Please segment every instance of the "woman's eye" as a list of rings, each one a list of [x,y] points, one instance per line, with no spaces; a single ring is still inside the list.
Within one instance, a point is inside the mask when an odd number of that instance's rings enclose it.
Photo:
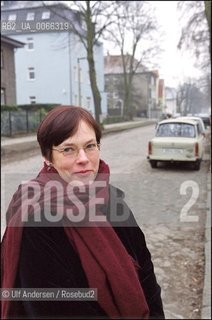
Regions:
[[[87,150],[94,149],[96,146],[96,144],[88,144],[86,147]]]
[[[74,152],[74,149],[70,147],[65,147],[67,148],[64,148],[63,152],[66,153],[70,153]]]

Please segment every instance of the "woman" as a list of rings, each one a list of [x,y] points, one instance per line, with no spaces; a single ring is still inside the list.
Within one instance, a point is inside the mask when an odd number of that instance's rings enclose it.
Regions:
[[[89,112],[80,107],[68,106],[59,106],[50,111],[38,127],[37,137],[44,160],[44,167],[35,179],[19,187],[12,199],[7,212],[7,227],[3,240],[2,260],[3,274],[3,288],[39,288],[60,289],[57,293],[61,294],[61,288],[75,288],[84,289],[95,288],[97,292],[97,300],[86,299],[78,301],[69,299],[52,300],[44,299],[39,301],[31,300],[16,301],[6,299],[2,301],[2,319],[22,318],[35,319],[41,318],[56,319],[73,319],[80,318],[103,319],[109,318],[124,319],[141,319],[156,318],[163,319],[164,315],[160,293],[160,288],[156,280],[150,254],[146,246],[145,239],[132,214],[125,202],[123,192],[109,184],[109,167],[100,157],[101,130]]]

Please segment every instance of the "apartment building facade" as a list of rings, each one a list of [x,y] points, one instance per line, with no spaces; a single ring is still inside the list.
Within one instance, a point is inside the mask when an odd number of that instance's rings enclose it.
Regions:
[[[15,40],[9,37],[1,35],[1,105],[5,105],[6,104],[11,105],[15,105],[16,103],[16,82],[15,61],[15,50],[18,48],[22,48],[24,47],[24,43]]]
[[[86,33],[82,26],[78,13],[69,9],[65,4],[53,4],[46,6],[41,5],[39,1],[7,1],[2,8],[2,33],[6,34],[15,40],[26,43],[26,47],[15,53],[15,61],[17,81],[17,104],[40,103],[55,103],[67,105],[80,105],[84,107],[94,114],[94,102],[90,83],[86,51],[78,36],[74,33],[69,22],[73,18],[82,35]],[[97,79],[97,83],[101,96],[101,101],[102,113],[106,115],[106,96],[104,92],[104,65],[103,44],[99,42],[94,47],[94,56]]]
[[[158,101],[158,91],[159,75],[158,71],[149,71],[142,67],[141,67],[136,70],[133,76],[131,93],[132,97],[132,108],[135,116],[151,118],[157,117],[160,112]],[[107,94],[108,112],[109,115],[123,115],[124,88],[124,84],[122,59],[120,55],[108,55],[104,57],[105,75],[105,90]],[[127,59],[126,61],[126,67],[127,65]]]

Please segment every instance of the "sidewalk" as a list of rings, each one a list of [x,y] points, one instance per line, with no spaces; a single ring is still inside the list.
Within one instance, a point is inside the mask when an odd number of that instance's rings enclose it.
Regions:
[[[207,183],[207,215],[205,227],[205,269],[204,280],[203,295],[202,302],[201,319],[211,319],[211,164],[210,167],[208,174]]]
[[[23,153],[23,152],[27,152],[32,151],[39,148],[39,146],[37,140],[36,134],[28,135],[29,136],[15,137],[2,137],[1,142],[1,154],[2,160],[11,156]],[[146,119],[138,119],[140,120],[136,120],[128,122],[118,123],[114,124],[104,125],[103,135],[115,132],[117,132],[143,126],[155,124],[157,120],[151,119],[152,120]]]

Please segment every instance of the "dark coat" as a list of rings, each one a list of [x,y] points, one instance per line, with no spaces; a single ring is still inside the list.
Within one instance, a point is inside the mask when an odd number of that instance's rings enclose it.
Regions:
[[[24,227],[19,264],[17,275],[16,284],[16,288],[88,288],[88,282],[78,255],[70,243],[62,227],[38,227]],[[150,310],[150,318],[155,319],[164,319],[164,315],[161,297],[161,290],[156,279],[150,253],[147,248],[144,235],[135,220],[131,211],[127,221],[121,226],[113,226],[115,231],[128,252],[140,265],[139,274],[140,281]],[[104,311],[100,306],[97,301],[24,301],[19,303],[23,313],[21,318],[36,319],[40,318],[53,319],[78,319],[82,318],[93,319],[104,319],[108,318]],[[114,204],[118,196],[119,202],[116,208],[118,214],[128,208],[124,200],[124,193],[117,188],[110,186],[110,203]],[[107,215],[111,212],[111,204],[104,210]]]

